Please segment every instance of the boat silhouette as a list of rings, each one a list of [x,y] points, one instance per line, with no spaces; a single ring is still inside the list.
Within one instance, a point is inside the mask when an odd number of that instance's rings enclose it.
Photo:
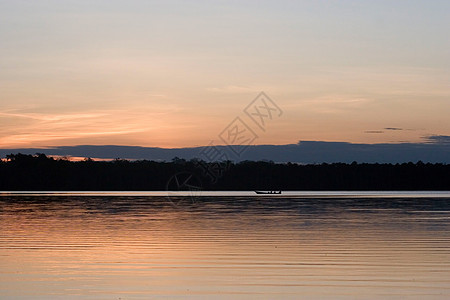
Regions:
[[[255,190],[255,193],[258,194],[281,194],[281,191],[265,191]]]

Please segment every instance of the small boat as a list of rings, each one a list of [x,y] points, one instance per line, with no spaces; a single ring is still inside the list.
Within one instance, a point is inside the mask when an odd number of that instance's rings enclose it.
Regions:
[[[255,193],[258,194],[281,194],[281,191],[263,191],[255,190]]]

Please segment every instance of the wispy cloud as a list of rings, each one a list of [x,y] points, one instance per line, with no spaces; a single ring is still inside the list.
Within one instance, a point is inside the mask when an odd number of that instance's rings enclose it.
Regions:
[[[386,127],[383,129],[388,130],[395,131],[399,131],[403,130],[403,128],[391,127]]]
[[[105,116],[108,114],[102,113],[91,113],[75,114],[71,113],[65,114],[53,114],[31,113],[22,113],[4,112],[0,112],[0,116],[21,118],[37,120],[42,121],[54,121],[75,120],[80,119],[95,118]]]
[[[308,111],[312,113],[327,114],[336,114],[354,112],[359,111],[364,108],[374,100],[358,96],[350,95],[327,95],[303,100],[296,103],[295,106],[302,109],[304,111]]]
[[[426,136],[425,138],[426,142],[436,144],[450,144],[450,136],[444,135],[433,135],[429,136]]]
[[[207,88],[206,90],[211,92],[224,93],[247,93],[251,92],[255,93],[260,91],[262,89],[259,89],[254,87],[244,86],[230,85],[228,86],[221,87],[217,87]]]
[[[80,126],[81,128],[80,132],[72,128],[56,128],[59,126],[37,126],[37,131],[28,133],[24,132],[14,134],[1,137],[0,140],[0,147],[9,147],[12,145],[27,145],[35,143],[40,143],[44,142],[48,143],[54,141],[72,139],[78,139],[82,138],[119,135],[142,132],[146,131],[146,129],[132,126],[117,126],[114,128],[106,129],[98,128],[94,128],[90,131],[87,131],[86,125]]]
[[[384,133],[384,131],[376,130],[367,130],[369,131],[365,131],[365,133],[374,134],[379,134]]]
[[[89,111],[81,113],[37,113],[25,112],[18,109],[5,111],[0,112],[0,120],[7,125],[0,129],[0,147],[8,148],[17,146],[44,145],[48,145],[55,142],[60,143],[67,144],[67,141],[98,138],[109,136],[114,140],[114,136],[124,136],[160,130],[170,125],[170,109],[150,107],[132,107],[134,108],[114,109],[108,109],[101,111]],[[8,130],[4,129],[13,126],[14,130]]]

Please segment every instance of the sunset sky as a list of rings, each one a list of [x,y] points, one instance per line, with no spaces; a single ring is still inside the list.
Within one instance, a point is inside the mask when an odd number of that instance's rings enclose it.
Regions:
[[[289,144],[304,140],[339,141],[366,143],[420,142],[433,135],[450,135],[450,1],[402,1],[169,1],[107,1],[83,0],[48,1],[0,0],[0,148],[41,147],[72,145],[132,145],[166,147],[185,147],[206,145],[213,140],[220,145],[219,134],[238,116],[258,134],[257,144]],[[282,116],[271,121],[263,132],[242,111],[262,90],[283,110]]]

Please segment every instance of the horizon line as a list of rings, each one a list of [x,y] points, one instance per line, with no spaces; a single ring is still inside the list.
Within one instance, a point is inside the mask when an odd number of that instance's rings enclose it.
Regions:
[[[426,140],[422,142],[398,141],[390,142],[368,143],[359,142],[341,141],[312,140],[300,140],[296,143],[280,144],[262,144],[244,145],[234,144],[230,145],[224,144],[215,144],[212,146],[223,147],[243,147],[266,146],[297,146],[303,143],[327,143],[340,144],[363,145],[402,145],[406,144],[417,145],[443,145],[450,144],[450,136],[440,135],[431,136]],[[0,147],[0,149],[4,150],[31,149],[54,149],[66,147],[82,147],[86,146],[95,147],[134,147],[143,148],[174,149],[193,149],[197,148],[210,147],[211,145],[186,146],[176,147],[147,146],[137,145],[104,144],[103,144],[77,144],[73,145],[61,145],[29,147],[8,147],[6,148]]]

